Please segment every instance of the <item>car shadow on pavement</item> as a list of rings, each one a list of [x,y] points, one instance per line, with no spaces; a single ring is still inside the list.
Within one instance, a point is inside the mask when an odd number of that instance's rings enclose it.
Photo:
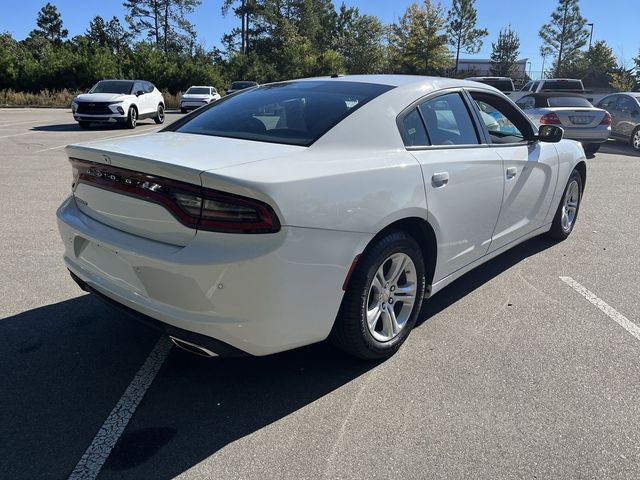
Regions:
[[[0,478],[62,478],[69,474],[157,341],[157,334],[107,306],[90,295],[31,310],[0,320],[0,336],[6,343],[0,353],[0,417],[3,433],[0,437],[0,449],[4,458],[0,465]],[[380,364],[356,360],[334,349],[325,342],[267,357],[205,359],[173,348],[131,421],[105,463],[99,478],[173,478],[201,462],[226,446],[282,419],[347,384]],[[426,302],[419,318],[428,319],[524,259],[553,246],[554,242],[536,238],[519,245],[462,277]],[[315,416],[306,427],[321,432],[325,419]]]
[[[83,295],[70,300],[34,309],[0,320],[0,333],[4,346],[0,351],[0,423],[2,430],[0,437],[0,478],[65,478],[73,469],[159,338],[158,334],[127,317],[90,295]],[[230,443],[270,424],[315,401],[375,367],[377,363],[357,361],[323,343],[271,356],[221,359],[206,359],[173,348],[135,415],[106,463],[102,475],[120,478],[172,478]]]
[[[627,156],[634,157],[640,157],[640,152],[635,150],[630,146],[628,142],[619,140],[610,140],[602,145],[599,151],[595,156],[596,160],[598,158],[598,154],[611,154]]]
[[[417,327],[433,316],[452,305],[495,277],[509,269],[528,257],[535,255],[557,244],[558,243],[543,236],[537,236],[512,248],[491,260],[469,272],[453,282],[424,303],[419,318]]]

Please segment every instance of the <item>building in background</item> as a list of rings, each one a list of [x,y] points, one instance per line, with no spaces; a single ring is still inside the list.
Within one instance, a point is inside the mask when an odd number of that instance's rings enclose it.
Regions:
[[[468,72],[468,76],[492,76],[491,71],[491,59],[464,59],[462,57],[459,61],[458,72]],[[516,61],[516,72],[513,77],[514,80],[523,81],[525,80],[526,74],[531,74],[527,70],[528,57]]]

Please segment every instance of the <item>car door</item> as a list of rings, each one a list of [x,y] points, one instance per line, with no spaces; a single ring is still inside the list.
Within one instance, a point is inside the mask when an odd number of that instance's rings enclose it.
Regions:
[[[616,107],[616,115],[619,135],[625,138],[630,138],[633,131],[640,120],[638,105],[633,99],[626,95],[619,95]]]
[[[468,93],[473,100],[476,114],[482,121],[484,135],[491,148],[503,160],[504,190],[501,211],[494,230],[489,251],[497,250],[542,226],[549,211],[556,186],[559,164],[557,151],[552,144],[531,141],[534,135],[533,127],[524,115],[506,99],[492,92],[479,90],[469,90]]]
[[[618,111],[617,102],[620,95],[611,95],[602,99],[598,104],[598,108],[601,108],[609,112],[612,118],[611,129],[611,134],[614,136],[622,135],[620,133],[620,127],[618,123],[620,119],[620,112]]]
[[[159,97],[156,93],[154,85],[149,82],[143,82],[144,86],[145,95],[145,100],[149,113],[153,113],[157,112],[158,105],[161,101]]]
[[[481,143],[479,128],[472,114],[468,100],[461,90],[453,89],[432,94],[405,112],[401,122],[407,146],[421,165],[426,191],[429,220],[434,229],[438,245],[437,261],[434,282],[438,281],[485,255],[491,242],[491,236],[500,210],[503,188],[502,160],[493,149]]]

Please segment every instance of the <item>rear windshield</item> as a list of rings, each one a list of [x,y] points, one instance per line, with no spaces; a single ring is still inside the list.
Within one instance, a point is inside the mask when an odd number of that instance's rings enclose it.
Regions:
[[[134,82],[130,81],[99,81],[88,93],[103,93],[126,94],[130,94],[132,91]]]
[[[257,83],[252,81],[239,81],[237,82],[232,82],[231,87],[231,89],[237,90],[251,87],[257,85]]]
[[[210,94],[210,88],[208,87],[192,87],[188,89],[186,93],[189,94]]]
[[[512,81],[506,80],[480,80],[481,82],[494,87],[501,91],[514,91],[514,86]]]
[[[171,129],[178,132],[207,135],[294,145],[309,146],[327,131],[360,107],[393,87],[384,85],[354,82],[328,81],[301,81],[266,85],[239,95],[229,96],[215,103],[181,122]]]
[[[574,97],[549,97],[548,102],[550,107],[592,107],[592,105],[586,98]]]
[[[557,80],[555,81],[544,81],[543,90],[584,90],[581,81],[577,80]]]

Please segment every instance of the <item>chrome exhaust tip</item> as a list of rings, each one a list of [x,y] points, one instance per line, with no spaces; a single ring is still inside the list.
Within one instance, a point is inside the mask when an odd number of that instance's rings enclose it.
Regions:
[[[181,339],[175,337],[170,335],[169,337],[174,344],[178,347],[182,349],[191,353],[209,358],[219,356],[216,353],[206,348],[191,342]]]

